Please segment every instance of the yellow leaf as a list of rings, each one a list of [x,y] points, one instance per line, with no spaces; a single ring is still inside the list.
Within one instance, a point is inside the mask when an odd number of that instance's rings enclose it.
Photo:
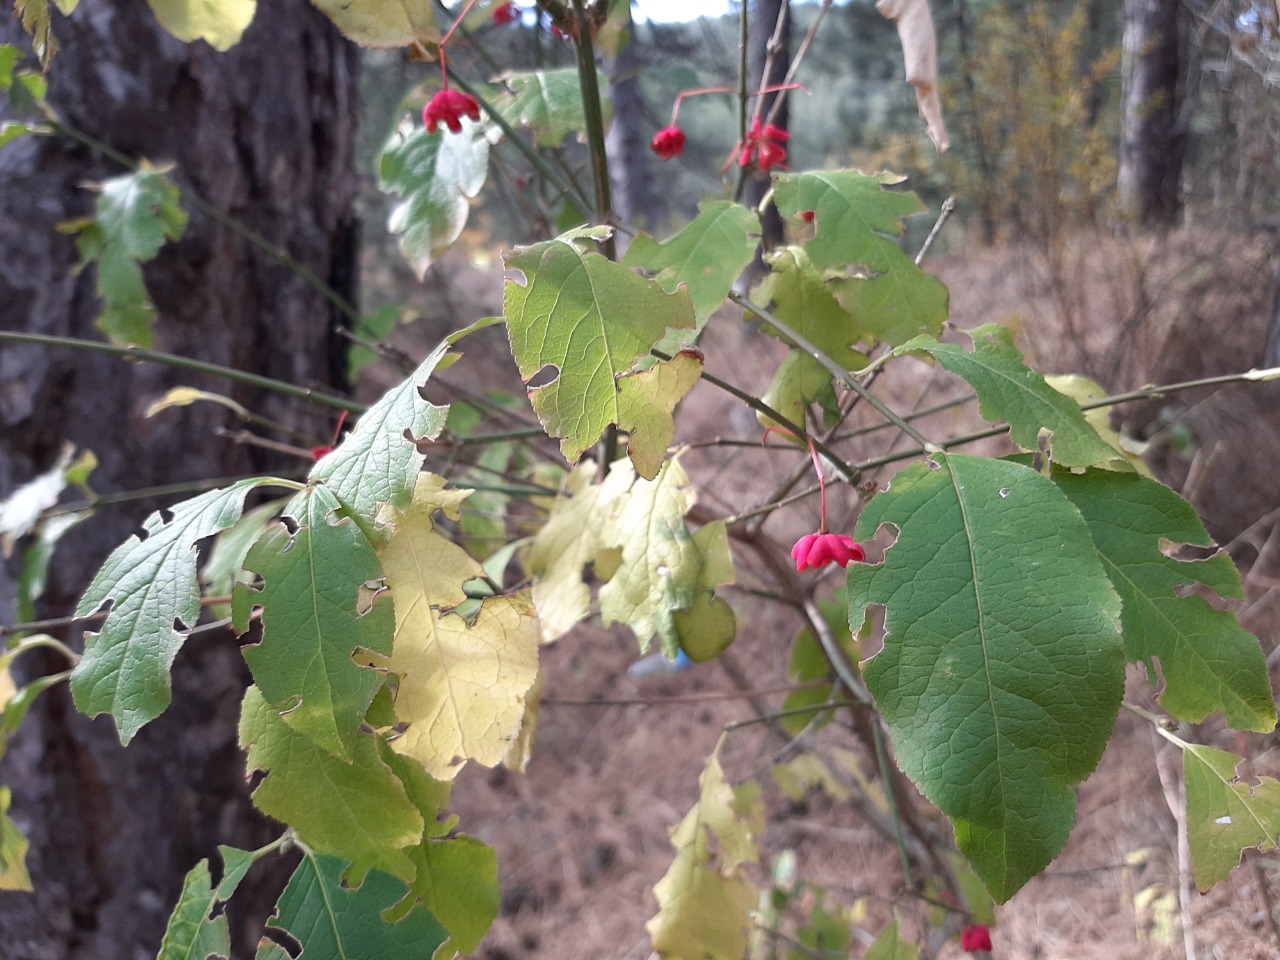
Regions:
[[[594,463],[582,463],[566,476],[561,495],[556,499],[547,522],[536,535],[527,559],[528,570],[534,578],[533,597],[541,625],[543,642],[550,643],[560,638],[588,615],[591,604],[591,591],[583,577],[583,569],[589,564],[596,564],[598,573],[603,553],[608,549],[603,536],[611,502],[628,490],[628,483],[623,471],[612,471],[603,485],[592,484],[596,469]]]
[[[656,952],[670,960],[740,960],[746,950],[750,928],[750,912],[759,902],[755,885],[743,874],[742,866],[758,859],[757,839],[764,829],[764,811],[758,785],[753,781],[735,788],[725,783],[717,754],[713,753],[701,778],[700,800],[672,832],[672,843],[678,849],[674,862],[653,890],[661,909],[647,924]],[[717,843],[714,855],[710,838],[713,832]]]
[[[1132,470],[1146,477],[1154,479],[1150,469],[1134,449],[1130,449],[1131,442],[1111,426],[1110,408],[1100,407],[1084,411],[1084,417],[1104,441],[1113,446]],[[1109,394],[1102,386],[1092,379],[1076,374],[1045,376],[1045,382],[1054,389],[1070,397],[1081,404],[1104,398]],[[1101,468],[1125,471],[1128,469],[1118,460],[1100,464]]]
[[[144,414],[149,418],[164,410],[174,407],[186,406],[199,401],[208,401],[222,405],[233,411],[240,419],[248,419],[250,415],[247,409],[233,400],[220,394],[185,386],[172,388],[159,400],[151,404]]]
[[[217,50],[225,51],[238,42],[254,16],[257,0],[149,0],[156,18],[167,31],[184,42],[204,40]]]
[[[438,44],[441,35],[433,4],[428,0],[313,0],[314,5],[327,15],[345,36],[362,46],[375,47],[403,47],[414,43],[425,44]]]
[[[393,744],[396,750],[415,757],[434,778],[452,779],[468,759],[492,766],[502,760],[519,734],[527,696],[537,677],[539,626],[528,591],[485,599],[472,622],[449,610],[466,599],[462,584],[484,573],[480,564],[436,531],[432,518],[437,509],[456,512],[467,492],[444,490],[440,477],[420,476],[411,505],[396,519],[394,532],[379,553],[396,609],[396,632],[392,656],[378,663],[400,677],[395,713],[408,728]]]

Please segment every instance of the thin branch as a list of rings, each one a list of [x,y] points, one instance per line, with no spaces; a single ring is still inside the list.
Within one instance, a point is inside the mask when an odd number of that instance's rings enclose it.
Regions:
[[[367,410],[365,406],[332,394],[295,385],[221,365],[134,346],[120,346],[106,342],[22,332],[0,331],[0,343],[23,343],[67,348],[104,353],[138,361],[151,362],[189,371],[209,374],[328,407],[359,414]]]

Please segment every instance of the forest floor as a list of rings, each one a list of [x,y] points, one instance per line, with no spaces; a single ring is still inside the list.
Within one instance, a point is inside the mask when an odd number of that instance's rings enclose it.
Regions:
[[[827,887],[827,908],[841,907],[866,936],[848,955],[858,956],[894,910],[908,935],[918,934],[928,906],[904,893],[898,853],[848,802],[816,789],[801,797],[784,795],[771,770],[807,751],[870,776],[875,767],[850,732],[835,724],[789,743],[759,723],[724,734],[725,725],[782,705],[795,614],[750,592],[769,588],[769,573],[750,552],[734,544],[740,588],[722,591],[736,609],[740,636],[724,658],[677,673],[637,678],[627,672],[640,656],[634,636],[622,629],[580,628],[543,651],[543,699],[533,757],[525,774],[468,766],[453,793],[462,829],[497,847],[503,896],[501,915],[475,956],[484,960],[645,960],[652,954],[645,923],[658,909],[652,890],[674,856],[668,833],[696,801],[699,773],[717,744],[729,780],[759,779],[769,811],[760,884],[782,850],[795,853],[798,877]],[[1033,254],[992,251],[936,257],[926,265],[952,287],[954,328],[998,321],[1012,326],[1035,363],[1053,372],[1086,371],[1116,390],[1252,367],[1261,353],[1269,249],[1250,240],[1209,242],[1184,236],[1156,248],[1102,239],[1085,243],[1050,269]],[[1190,890],[1178,853],[1179,758],[1142,720],[1122,710],[1115,736],[1095,772],[1080,788],[1076,829],[1061,856],[997,912],[996,958],[1183,958],[1191,941],[1197,958],[1280,958],[1273,906],[1279,860],[1256,854],[1206,896]],[[1265,387],[1246,397],[1231,388],[1127,410],[1120,419],[1138,435],[1150,435],[1162,478],[1191,497],[1246,569],[1250,597],[1240,615],[1271,655],[1277,640],[1280,533],[1252,524],[1279,506],[1280,396]],[[798,460],[791,450],[733,447],[692,450],[684,458],[704,507],[721,516],[764,502]],[[714,318],[705,341],[708,369],[759,396],[780,353],[734,317]],[[500,310],[499,272],[451,263],[429,282],[423,311],[454,327]],[[702,383],[681,409],[679,443],[720,436],[759,441],[754,414]],[[900,410],[920,409],[962,392],[935,369],[907,364],[876,387]],[[1275,736],[1239,736],[1209,722],[1182,735],[1251,756],[1253,773],[1280,774]],[[519,389],[510,358],[476,368],[463,361],[432,384],[432,394],[454,383],[472,389]],[[816,521],[816,504],[808,502],[763,528],[780,552]],[[971,409],[922,419],[921,431],[939,436],[977,422]],[[500,327],[462,345],[469,358],[502,356]],[[852,529],[855,499],[847,488],[831,493],[836,529]],[[888,431],[858,437],[846,449],[855,460],[885,452]],[[1144,674],[1131,667],[1128,698],[1154,705]],[[399,344],[415,354],[428,344],[422,326],[402,330]],[[1172,424],[1183,426],[1193,442],[1160,446]],[[822,579],[819,596],[837,593],[840,577]],[[964,956],[954,940],[933,956]],[[923,817],[937,823],[937,813],[916,796]],[[898,464],[871,478],[883,488]],[[1140,360],[1116,359],[1125,343]],[[797,909],[813,906],[813,895],[795,898]]]

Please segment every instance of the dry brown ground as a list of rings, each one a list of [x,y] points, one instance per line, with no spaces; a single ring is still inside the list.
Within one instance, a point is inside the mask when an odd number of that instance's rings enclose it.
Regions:
[[[739,615],[740,637],[726,658],[668,677],[634,680],[625,673],[637,657],[634,638],[623,630],[581,629],[544,652],[544,700],[534,758],[526,775],[470,767],[461,776],[454,795],[463,828],[497,847],[504,895],[501,917],[475,956],[489,960],[596,960],[650,957],[645,921],[657,908],[650,889],[672,860],[668,832],[695,801],[699,771],[727,723],[753,715],[738,684],[762,690],[782,685],[795,618],[739,589],[729,596]],[[1054,270],[1025,253],[980,252],[940,259],[931,264],[953,290],[953,322],[961,330],[988,321],[1011,322],[1044,370],[1089,372],[1117,389],[1251,367],[1261,351],[1262,308],[1272,253],[1261,242],[1187,235],[1156,248],[1096,237],[1065,251]],[[1178,904],[1177,830],[1159,771],[1177,773],[1176,756],[1127,712],[1095,774],[1081,787],[1077,827],[1063,855],[998,912],[996,958],[1183,958],[1182,919],[1190,919],[1199,957],[1255,959],[1280,955],[1266,912],[1276,860],[1257,856],[1206,897],[1191,893],[1185,915]],[[1275,485],[1280,433],[1275,389],[1205,391],[1127,410],[1122,418],[1133,431],[1165,439],[1178,424],[1192,437],[1181,453],[1168,444],[1155,450],[1164,476],[1198,502],[1224,543],[1280,504]],[[896,852],[846,804],[818,794],[796,804],[781,796],[767,771],[782,746],[758,725],[733,732],[721,753],[731,778],[761,777],[769,810],[765,860],[785,849],[797,853],[801,876],[829,886],[836,903],[870,905],[867,925],[874,933],[901,878]],[[731,448],[691,453],[687,459],[706,507],[730,513],[760,502],[795,463],[794,454]],[[454,263],[429,287],[422,312],[455,325],[498,310],[498,276]],[[1268,523],[1235,543],[1236,557],[1250,567],[1250,603],[1241,615],[1269,652],[1275,647],[1276,540]],[[778,351],[749,340],[737,320],[719,317],[707,339],[708,369],[748,389],[761,390]],[[682,440],[760,436],[752,415],[703,383],[681,411]],[[906,366],[879,384],[900,410],[919,409],[960,391],[924,365]],[[1238,738],[1208,725],[1188,735],[1254,756],[1258,773],[1280,771],[1275,737]],[[474,390],[512,384],[510,359],[478,368],[463,363],[442,378]],[[782,550],[817,517],[811,502],[765,526]],[[740,583],[768,588],[770,578],[747,553],[736,551]],[[938,436],[974,421],[965,413],[933,416],[921,428]],[[854,459],[883,451],[884,433],[845,444]],[[810,742],[822,751],[853,742],[847,733],[830,727]],[[851,523],[854,499],[845,489],[833,494],[833,516]],[[908,930],[922,917],[919,905],[900,897],[900,914]],[[1143,360],[1113,359],[1116,342],[1128,344]],[[1144,680],[1134,671],[1129,696],[1149,697]],[[962,956],[954,942],[936,956]],[[761,698],[772,709],[782,702],[777,693]],[[479,343],[466,349],[476,358],[488,348]],[[405,344],[426,339],[410,330]]]

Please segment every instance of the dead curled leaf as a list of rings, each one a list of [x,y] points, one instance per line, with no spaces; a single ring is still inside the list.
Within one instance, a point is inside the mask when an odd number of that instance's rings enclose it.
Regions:
[[[936,35],[928,0],[877,0],[876,7],[883,17],[896,22],[904,53],[907,82],[915,87],[920,113],[926,123],[927,132],[940,153],[948,150],[949,142],[943,118],[938,86],[938,64]]]

